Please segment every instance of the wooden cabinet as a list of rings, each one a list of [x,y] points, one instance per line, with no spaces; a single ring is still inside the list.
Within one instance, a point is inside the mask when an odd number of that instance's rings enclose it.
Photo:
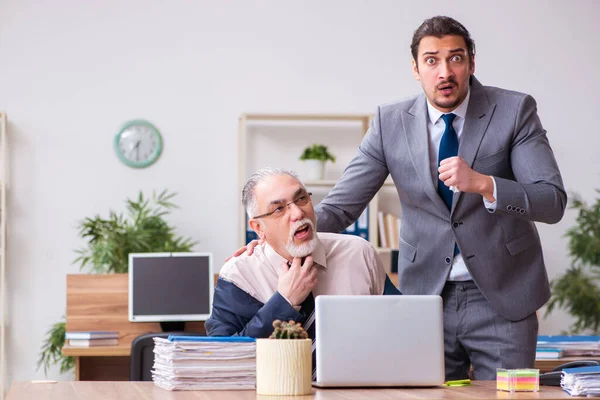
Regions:
[[[162,331],[159,322],[130,322],[128,318],[128,301],[129,295],[128,274],[69,274],[66,281],[67,295],[66,320],[66,331],[115,331],[119,333],[119,340],[117,346],[85,347],[73,347],[65,345],[62,350],[62,355],[75,357],[75,374],[76,380],[129,380],[129,366],[132,341],[138,336],[146,333]],[[204,322],[196,321],[186,323],[184,330],[204,334]]]

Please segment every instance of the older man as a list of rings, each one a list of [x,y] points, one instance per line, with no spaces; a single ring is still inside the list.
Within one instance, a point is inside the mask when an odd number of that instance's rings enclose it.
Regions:
[[[309,315],[314,307],[314,296],[321,294],[369,295],[400,294],[387,276],[373,247],[361,237],[356,236],[316,232],[316,218],[310,193],[292,172],[278,169],[262,169],[251,176],[243,188],[242,201],[250,218],[250,226],[264,242],[255,248],[253,256],[243,255],[231,259],[223,266],[215,289],[212,314],[206,324],[207,333],[212,336],[224,336],[241,335],[255,337],[268,337],[272,331],[272,322],[276,319],[301,321],[305,326],[313,324]]]

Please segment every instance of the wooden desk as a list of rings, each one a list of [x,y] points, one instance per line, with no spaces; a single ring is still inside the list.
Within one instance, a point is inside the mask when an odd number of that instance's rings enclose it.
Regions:
[[[271,400],[296,399],[300,400],[315,399],[324,400],[393,399],[444,399],[448,400],[459,399],[478,399],[482,400],[491,399],[567,399],[572,397],[558,387],[550,387],[542,386],[540,391],[535,393],[529,392],[512,393],[495,391],[496,381],[475,381],[472,385],[463,387],[409,388],[362,389],[313,389],[313,394],[308,396],[257,396],[254,390],[246,391],[179,391],[171,392],[154,386],[152,382],[69,382],[47,383],[14,382],[8,394],[7,400],[33,399],[40,400],[54,399],[69,400],[97,400],[102,399],[121,400],[137,399],[148,400],[187,400],[212,399],[219,400],[234,399],[239,400],[252,399]]]
[[[73,356],[75,359],[75,379],[85,381],[96,381],[100,380],[107,381],[129,381],[130,364],[131,342],[120,342],[118,346],[94,347],[85,348],[79,347],[64,346],[62,350],[63,355],[68,356]]]

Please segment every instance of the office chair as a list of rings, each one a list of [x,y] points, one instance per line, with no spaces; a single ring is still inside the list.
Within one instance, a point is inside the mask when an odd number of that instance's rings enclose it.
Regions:
[[[154,333],[149,333],[140,335],[133,340],[131,345],[130,368],[130,381],[152,381],[152,376],[151,371],[154,361],[154,343],[153,338],[157,337],[166,338],[170,335],[205,335],[205,332],[158,332]]]

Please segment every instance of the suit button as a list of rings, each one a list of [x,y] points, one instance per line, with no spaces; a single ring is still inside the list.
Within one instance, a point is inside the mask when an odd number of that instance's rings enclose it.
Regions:
[[[509,205],[507,207],[508,212],[509,211],[513,211],[513,206]]]
[[[452,260],[450,257],[446,257],[445,260],[446,264],[450,264]]]
[[[458,223],[460,222],[453,222],[452,226],[454,227],[452,228],[458,228],[460,224]]]
[[[520,214],[524,214],[525,210],[521,208],[519,211]]]

